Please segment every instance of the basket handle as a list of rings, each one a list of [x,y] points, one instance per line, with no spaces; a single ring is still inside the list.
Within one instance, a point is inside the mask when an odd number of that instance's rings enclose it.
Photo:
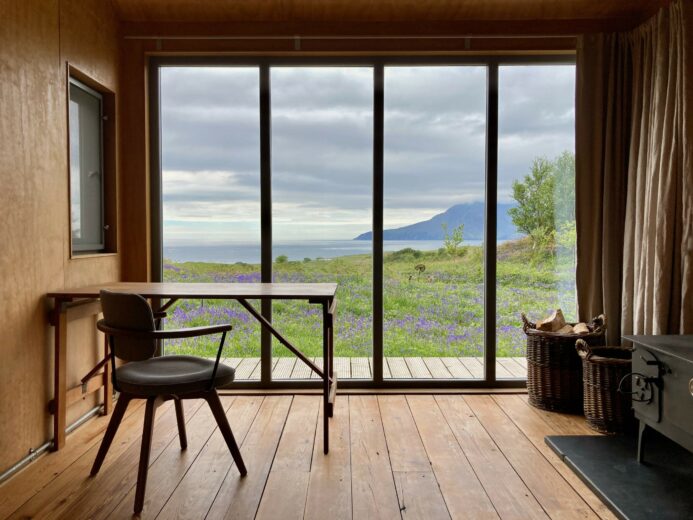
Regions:
[[[598,316],[592,319],[592,324],[594,325],[594,329],[593,333],[600,333],[607,328],[607,320],[606,315],[602,313]]]
[[[530,329],[534,329],[536,328],[536,324],[532,322],[529,321],[525,313],[523,312],[522,311],[521,316],[523,323],[523,330],[525,333]]]
[[[587,342],[582,339],[578,339],[576,342],[576,350],[579,356],[584,360],[588,360],[592,357],[593,353],[590,347]]]

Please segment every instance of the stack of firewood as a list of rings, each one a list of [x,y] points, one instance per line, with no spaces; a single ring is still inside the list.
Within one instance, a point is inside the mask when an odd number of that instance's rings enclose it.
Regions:
[[[558,309],[549,316],[544,319],[537,321],[535,329],[546,332],[552,332],[564,334],[585,334],[589,333],[589,329],[586,323],[582,322],[573,325],[567,324],[561,309]]]

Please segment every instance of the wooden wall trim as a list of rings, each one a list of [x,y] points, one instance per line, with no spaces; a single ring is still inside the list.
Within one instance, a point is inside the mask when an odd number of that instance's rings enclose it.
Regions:
[[[173,37],[202,37],[217,36],[252,37],[256,38],[294,35],[320,37],[331,39],[339,37],[386,36],[392,37],[405,36],[507,37],[530,36],[573,36],[584,33],[613,32],[630,30],[642,22],[641,17],[625,17],[616,19],[540,20],[488,20],[397,22],[291,22],[210,22],[206,23],[192,22],[183,23],[171,22],[122,22],[122,33],[124,38]]]

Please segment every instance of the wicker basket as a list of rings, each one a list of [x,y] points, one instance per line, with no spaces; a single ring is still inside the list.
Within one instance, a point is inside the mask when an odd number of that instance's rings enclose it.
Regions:
[[[583,413],[583,388],[581,360],[575,349],[576,339],[582,339],[590,345],[596,346],[603,345],[606,326],[606,319],[604,315],[594,318],[588,326],[590,332],[586,334],[566,334],[536,330],[536,324],[529,321],[523,312],[523,329],[527,337],[527,383],[529,402],[534,406],[545,410],[575,413]]]
[[[602,347],[592,347],[582,340],[577,340],[575,349],[582,359],[584,388],[584,412],[589,426],[596,431],[603,433],[625,433],[633,430],[634,421],[631,409],[631,399],[629,393],[622,393],[618,391],[620,382],[631,372],[631,365],[632,349],[625,347],[610,346]]]

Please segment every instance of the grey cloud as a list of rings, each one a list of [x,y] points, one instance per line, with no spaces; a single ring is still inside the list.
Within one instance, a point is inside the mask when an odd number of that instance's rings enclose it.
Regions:
[[[310,215],[323,210],[363,216],[370,215],[372,200],[372,70],[368,68],[350,69],[272,69],[272,123],[273,197],[276,211],[298,219],[303,211]],[[481,67],[446,68],[443,74],[427,73],[407,67],[386,68],[385,195],[386,211],[432,213],[464,200],[483,200],[485,189],[485,69]],[[176,211],[215,212],[215,208],[232,207],[234,203],[259,201],[259,122],[257,70],[195,69],[166,70],[162,74],[163,162],[164,170],[233,172],[233,186],[190,186],[164,194],[164,201]],[[500,74],[500,112],[499,197],[509,197],[511,181],[527,173],[531,160],[538,155],[552,157],[573,146],[574,67],[502,67]]]

